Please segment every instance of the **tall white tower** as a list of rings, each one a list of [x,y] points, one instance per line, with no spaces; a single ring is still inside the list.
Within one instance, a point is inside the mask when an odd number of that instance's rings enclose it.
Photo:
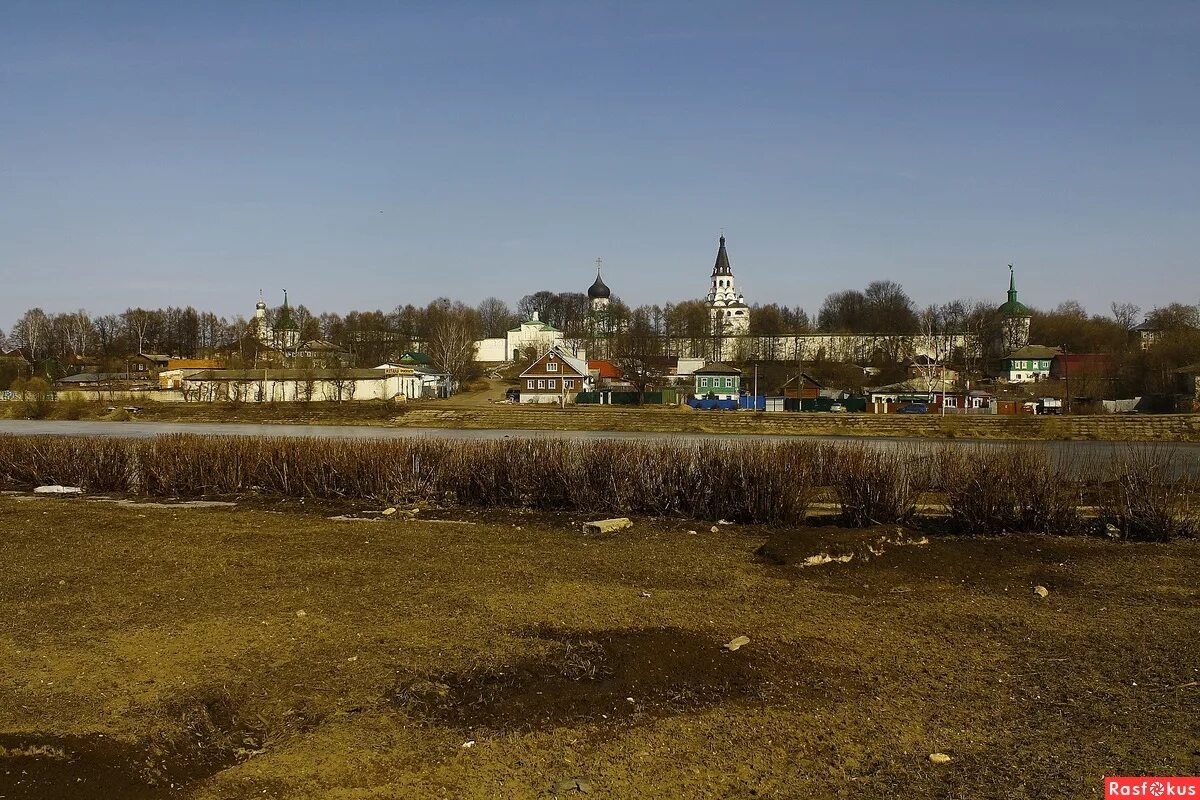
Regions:
[[[747,333],[749,328],[750,310],[744,301],[744,297],[737,291],[726,248],[725,238],[722,234],[719,241],[719,247],[711,278],[710,289],[706,299],[712,316],[714,331],[721,334],[736,335]]]

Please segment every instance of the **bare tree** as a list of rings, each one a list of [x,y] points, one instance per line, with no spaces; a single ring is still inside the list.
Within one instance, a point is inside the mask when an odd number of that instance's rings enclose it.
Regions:
[[[136,338],[137,346],[137,353],[143,353],[151,334],[160,325],[162,316],[161,312],[138,308],[133,308],[125,311],[122,315],[122,320],[129,331],[131,341]]]
[[[51,332],[51,323],[45,312],[38,308],[28,310],[17,322],[12,329],[11,337],[15,345],[23,351],[31,364],[37,364],[43,358],[47,342]]]
[[[1130,329],[1138,322],[1141,310],[1139,306],[1129,302],[1119,303],[1114,300],[1111,304],[1111,309],[1114,320],[1119,324],[1126,329]]]
[[[328,373],[327,382],[334,392],[334,396],[329,398],[328,391],[326,393],[326,400],[332,399],[338,402],[342,402],[346,395],[348,389],[353,383],[352,373],[350,368],[342,364],[338,364],[330,369]]]
[[[450,377],[452,385],[470,379],[475,369],[474,354],[474,344],[478,336],[479,327],[478,316],[474,310],[460,304],[452,304],[432,304],[427,312],[426,349],[432,361]]]
[[[625,379],[639,391],[639,404],[644,403],[646,389],[661,376],[664,351],[664,341],[654,328],[649,309],[644,306],[633,311],[629,323],[614,338],[613,345],[614,363],[624,374]]]
[[[519,323],[517,316],[510,308],[506,302],[496,297],[488,297],[480,303],[476,310],[480,321],[481,334],[486,337],[500,337]]]

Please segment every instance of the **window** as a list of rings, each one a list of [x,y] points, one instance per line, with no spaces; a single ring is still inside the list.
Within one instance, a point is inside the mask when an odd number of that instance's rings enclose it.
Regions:
[[[952,396],[945,396],[943,401],[946,408],[957,408],[957,398]]]
[[[725,388],[734,388],[734,379],[731,377],[725,377]]]
[[[531,379],[530,378],[527,382],[527,388],[531,390],[535,388],[535,380]]]
[[[547,388],[552,390],[556,389],[556,379],[549,379],[547,382]]]
[[[549,372],[558,372],[558,363],[551,360],[546,363],[546,370]]]
[[[538,379],[537,384],[537,388],[540,389],[544,389],[545,387],[545,380],[543,379]]]
[[[564,379],[564,387],[567,389],[571,389],[575,388],[575,380],[571,379]]]
[[[698,386],[701,388],[707,388],[708,384],[708,378],[703,376],[698,379],[699,381]]]

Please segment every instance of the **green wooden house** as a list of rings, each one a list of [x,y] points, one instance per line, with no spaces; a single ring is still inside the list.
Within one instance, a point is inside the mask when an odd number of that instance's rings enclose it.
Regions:
[[[699,398],[710,398],[722,400],[735,399],[739,398],[741,370],[724,363],[717,362],[706,365],[694,373],[695,384],[694,395]]]

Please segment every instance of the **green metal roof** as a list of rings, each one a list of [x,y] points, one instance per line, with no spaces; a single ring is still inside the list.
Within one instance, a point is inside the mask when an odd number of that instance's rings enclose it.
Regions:
[[[1010,265],[1010,285],[1008,291],[1008,298],[1006,302],[1000,306],[998,310],[1001,315],[1007,317],[1028,317],[1032,315],[1029,308],[1017,300],[1017,291],[1015,288],[1015,277],[1012,271],[1012,266]]]

